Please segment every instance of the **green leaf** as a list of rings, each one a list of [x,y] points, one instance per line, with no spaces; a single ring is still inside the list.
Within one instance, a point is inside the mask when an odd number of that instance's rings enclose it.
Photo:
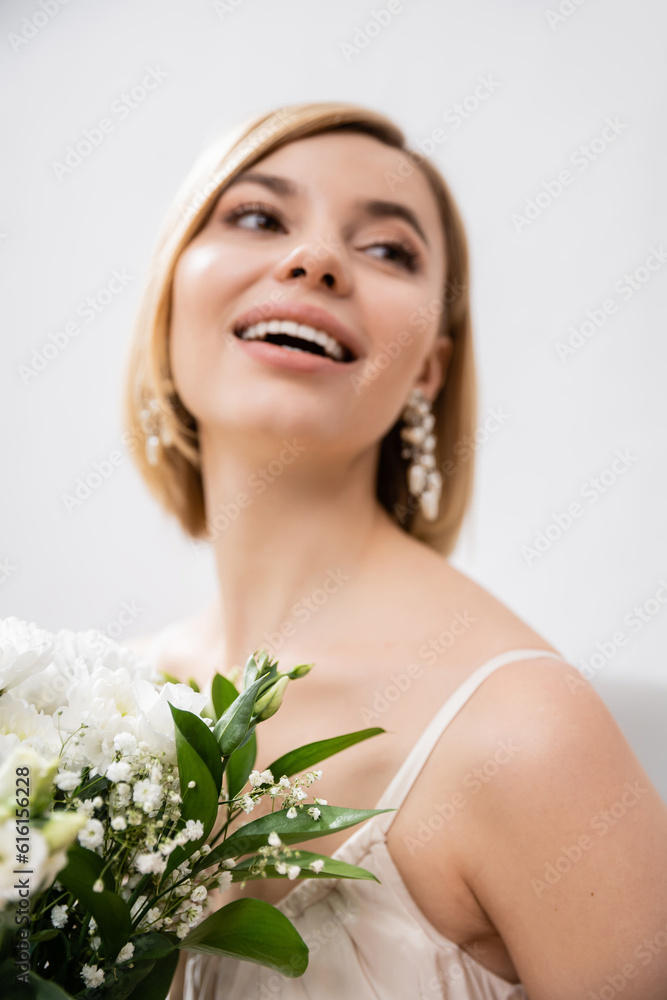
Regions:
[[[177,741],[177,756],[181,798],[181,816],[184,821],[199,819],[203,825],[203,835],[195,841],[189,841],[186,845],[176,847],[169,855],[166,867],[162,877],[162,881],[176,867],[188,858],[207,838],[216,821],[218,809],[218,791],[207,765],[187,741]],[[189,781],[195,781],[194,787],[188,788]]]
[[[59,985],[51,981],[44,980],[35,973],[31,971],[29,975],[29,981],[32,988],[32,997],[36,1000],[70,1000],[69,994],[64,991]],[[10,994],[3,993],[3,999],[9,1000]]]
[[[226,772],[226,779],[228,798],[234,798],[247,782],[250,773],[254,767],[257,753],[257,738],[253,730],[248,741],[239,746],[230,756],[227,761]]]
[[[284,862],[289,865],[298,865],[302,870],[301,878],[322,878],[333,877],[379,881],[375,875],[364,868],[346,863],[326,856],[305,851],[300,849],[290,857],[284,857]],[[247,881],[263,877],[259,874],[248,876],[247,871],[262,855],[254,855],[242,860],[231,870],[233,882]],[[273,863],[269,863],[263,869],[267,878],[287,879],[287,875],[278,873]],[[309,864],[316,860],[322,860],[324,864],[320,872],[310,871]]]
[[[308,965],[308,949],[305,943],[287,917],[268,902],[252,898],[244,898],[234,901],[214,912],[188,934],[179,944],[180,948],[202,953],[228,956],[260,964],[276,971],[289,978],[295,978],[303,974]]]
[[[257,679],[245,690],[241,693],[218,720],[213,730],[213,734],[223,755],[228,756],[239,746],[247,732],[253,713],[255,699],[273,682],[265,676]]]
[[[294,774],[307,769],[313,765],[355,744],[387,731],[380,727],[374,727],[342,735],[338,737],[312,742],[285,754],[267,766],[277,780],[284,775],[288,777]]]
[[[237,697],[239,693],[235,686],[229,679],[218,673],[216,673],[213,679],[211,687],[211,698],[217,721]]]
[[[193,872],[198,872],[222,860],[251,853],[267,842],[268,834],[272,831],[276,831],[284,844],[297,843],[322,836],[334,831],[345,829],[380,813],[394,811],[393,809],[383,809],[365,810],[323,805],[318,807],[321,813],[320,818],[316,820],[309,816],[305,808],[298,810],[295,819],[287,818],[287,809],[275,811],[248,823],[237,830],[221,844],[194,865]]]
[[[126,902],[114,892],[106,888],[101,892],[94,892],[92,888],[94,882],[102,876],[107,886],[111,877],[107,871],[103,877],[104,860],[92,851],[75,844],[68,850],[68,865],[58,873],[58,879],[66,889],[74,895],[94,918],[97,923],[105,954],[113,960],[131,935],[131,917],[130,910]]]
[[[254,655],[252,653],[248,658],[244,667],[242,682],[242,688],[245,689],[256,679],[259,671],[259,667]]]
[[[176,970],[180,956],[179,949],[175,947],[172,952],[155,961],[149,977],[141,983],[139,987],[130,994],[127,1000],[165,1000],[171,986]]]
[[[104,1000],[162,1000],[166,997],[171,981],[165,982],[167,969],[174,970],[180,954],[173,941],[158,932],[147,932],[131,939],[136,949],[130,961],[111,966],[107,971],[113,970],[114,978],[110,984],[103,987]]]
[[[168,702],[174,720],[177,751],[180,743],[185,740],[206,764],[216,786],[216,797],[220,794],[223,772],[220,751],[216,740],[206,723],[198,716],[192,712],[179,709]]]
[[[85,783],[83,787],[77,792],[77,797],[84,801],[97,795],[104,795],[110,783],[108,779],[102,775],[97,775],[89,781]]]

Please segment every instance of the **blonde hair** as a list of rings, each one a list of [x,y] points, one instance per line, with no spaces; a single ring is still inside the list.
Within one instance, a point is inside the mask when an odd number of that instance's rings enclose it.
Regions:
[[[416,168],[422,170],[436,198],[445,236],[447,271],[440,298],[426,306],[442,314],[439,336],[449,335],[454,342],[446,379],[433,404],[437,442],[436,462],[444,480],[437,521],[426,522],[407,489],[405,460],[401,458],[400,419],[381,441],[376,497],[402,528],[445,556],[453,549],[472,495],[473,479],[473,450],[463,445],[473,437],[476,423],[476,382],[470,313],[467,239],[459,213],[446,182],[436,167],[420,153],[410,149],[400,128],[379,112],[351,103],[321,102],[290,105],[250,118],[209,147],[196,163],[173,202],[159,234],[140,301],[126,367],[123,406],[125,440],[150,491],[168,512],[174,514],[187,534],[196,539],[205,537],[208,531],[195,420],[178,397],[170,375],[168,351],[172,284],[175,266],[183,250],[206,223],[222,191],[232,178],[280,146],[304,137],[340,129],[367,134],[407,155],[397,165],[396,184]],[[161,448],[161,461],[154,467],[145,458],[146,418],[142,413],[152,397],[169,433],[170,444]]]

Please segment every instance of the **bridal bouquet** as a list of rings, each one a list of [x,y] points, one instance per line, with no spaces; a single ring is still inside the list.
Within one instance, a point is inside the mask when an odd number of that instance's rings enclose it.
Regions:
[[[288,919],[271,904],[247,896],[210,911],[212,898],[234,882],[260,878],[376,878],[364,869],[289,846],[349,827],[381,811],[332,807],[307,791],[323,772],[309,769],[325,758],[385,730],[372,728],[318,741],[289,752],[260,771],[256,769],[256,726],[277,712],[289,681],[306,676],[312,664],[299,665],[282,673],[264,650],[249,657],[237,685],[218,673],[204,692],[193,682],[179,684],[97,630],[48,632],[14,617],[0,620],[0,996],[58,1000],[74,997],[101,1000],[165,1000],[183,948],[261,963],[291,978],[303,974],[308,963],[308,948]],[[254,820],[243,820],[265,796],[273,810]]]

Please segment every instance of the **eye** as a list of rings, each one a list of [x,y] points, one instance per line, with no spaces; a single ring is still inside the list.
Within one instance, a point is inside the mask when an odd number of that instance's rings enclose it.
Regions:
[[[263,231],[270,230],[270,226],[262,225],[254,225],[247,221],[253,218],[262,218],[284,229],[284,227],[279,215],[275,210],[263,203],[259,202],[254,202],[250,203],[243,203],[225,215],[225,222],[234,223],[240,228]]]
[[[413,249],[411,245],[401,240],[386,240],[388,241],[379,242],[368,247],[366,249],[373,250],[377,248],[389,250],[391,255],[380,258],[382,259],[397,262],[408,270],[412,272],[419,270],[420,260],[419,254]]]

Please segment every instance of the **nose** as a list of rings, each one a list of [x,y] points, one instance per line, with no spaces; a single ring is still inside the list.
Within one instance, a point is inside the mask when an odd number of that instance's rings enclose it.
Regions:
[[[310,242],[305,242],[292,249],[279,264],[276,276],[280,282],[289,282],[297,278],[313,288],[327,287],[342,296],[350,291],[351,281],[347,268],[338,250],[338,243],[330,237],[326,240],[320,239]]]

